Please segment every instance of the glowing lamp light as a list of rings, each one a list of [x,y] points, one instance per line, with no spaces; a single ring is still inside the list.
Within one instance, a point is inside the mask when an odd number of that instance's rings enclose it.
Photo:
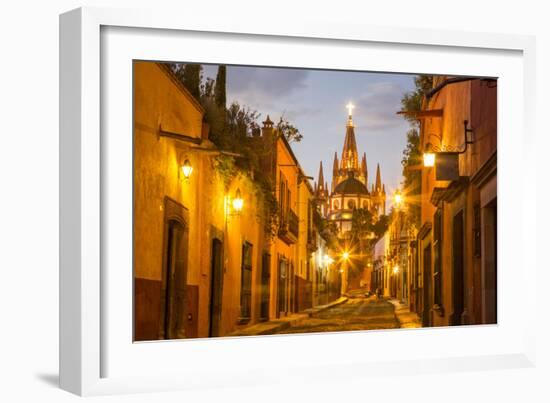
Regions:
[[[240,213],[242,210],[244,203],[244,202],[242,198],[240,189],[237,189],[235,196],[235,197],[232,202],[233,208],[236,211],[234,212]]]
[[[393,267],[393,274],[397,274],[399,271],[399,266],[397,265]]]
[[[349,256],[349,252],[348,251],[344,251],[342,255],[342,256],[344,260],[348,260],[350,255]]]
[[[394,197],[394,201],[396,205],[396,206],[400,206],[403,202],[403,197],[399,191],[395,193]]]
[[[433,167],[435,164],[435,153],[431,152],[427,152],[423,154],[423,161],[424,167]]]
[[[191,176],[193,169],[188,159],[186,159],[183,164],[181,168],[184,178],[187,179]]]

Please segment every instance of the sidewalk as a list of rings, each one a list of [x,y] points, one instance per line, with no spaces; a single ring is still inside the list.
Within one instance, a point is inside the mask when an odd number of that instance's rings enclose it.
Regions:
[[[302,321],[315,316],[319,313],[338,305],[345,303],[349,299],[346,297],[342,297],[332,302],[307,309],[301,312],[277,319],[271,321],[263,322],[246,327],[229,334],[227,336],[231,337],[236,336],[243,336],[266,335],[273,334],[281,331],[287,329],[292,326],[299,325]]]
[[[410,311],[408,306],[400,302],[396,299],[390,299],[389,302],[394,305],[395,309],[395,315],[398,322],[401,328],[418,328],[422,327],[421,321],[417,314]]]

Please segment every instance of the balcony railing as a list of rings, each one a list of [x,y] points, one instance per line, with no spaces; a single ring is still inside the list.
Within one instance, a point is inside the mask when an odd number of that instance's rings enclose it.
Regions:
[[[296,243],[298,239],[299,227],[299,223],[298,216],[290,209],[287,214],[281,216],[278,236],[287,243],[290,244]]]

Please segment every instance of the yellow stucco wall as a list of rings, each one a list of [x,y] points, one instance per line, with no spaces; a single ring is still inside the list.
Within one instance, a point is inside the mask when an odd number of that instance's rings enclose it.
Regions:
[[[478,273],[480,269],[480,260],[474,256],[472,235],[474,230],[474,207],[479,201],[479,192],[475,186],[468,183],[458,196],[443,203],[441,264],[443,269],[442,286],[442,302],[444,310],[443,316],[434,312],[432,316],[433,326],[448,326],[453,310],[453,217],[462,210],[464,217],[464,248],[462,252],[464,260],[464,320],[468,323],[479,322],[479,308],[476,304],[480,294]],[[438,147],[450,146],[456,149],[464,148],[464,120],[468,120],[471,128],[472,117],[471,115],[472,105],[480,101],[472,97],[472,86],[479,86],[478,82],[466,81],[449,85],[437,93],[430,101],[426,109],[443,109],[443,118],[429,118],[422,123],[421,143],[424,147],[429,142]],[[450,182],[435,180],[435,168],[423,169],[422,180],[422,223],[432,223],[436,207],[429,201],[434,187],[446,187]],[[466,152],[459,155],[459,176],[471,176],[481,167],[478,149],[480,143],[487,140],[483,138],[483,133],[478,130],[474,144],[467,147]],[[493,116],[489,113],[480,117],[482,125],[492,121]],[[439,77],[441,81],[446,77]],[[432,282],[432,296],[434,291]]]
[[[156,63],[136,62],[134,66],[134,270],[137,277],[155,280],[161,280],[162,254],[164,223],[164,199],[166,195],[190,209],[196,208],[197,194],[189,190],[197,187],[201,176],[201,157],[197,155],[188,156],[197,173],[192,176],[189,183],[185,183],[179,176],[181,160],[185,147],[180,149],[175,140],[159,136],[159,125],[165,130],[200,138],[202,128],[202,112],[193,101],[182,92]],[[190,275],[196,282],[198,275],[190,271]],[[196,215],[190,218],[195,223],[192,227],[196,228]]]
[[[297,244],[288,244],[276,235],[272,240],[270,249],[271,259],[270,296],[270,318],[275,318],[278,313],[278,286],[279,272],[278,265],[281,258],[286,258],[289,264],[287,271],[287,291],[286,299],[289,304],[293,290],[292,286],[293,282],[291,268],[292,266],[295,274],[298,270],[296,256]],[[288,181],[288,188],[290,191],[290,207],[297,215],[298,187],[298,169],[294,166],[295,162],[292,157],[283,140],[278,138],[275,145],[276,149],[276,169],[275,173],[276,179],[276,196],[278,201],[280,198],[279,190],[281,175]]]
[[[189,235],[187,285],[198,285],[198,337],[208,337],[210,296],[211,246],[214,233],[224,235],[224,272],[222,309],[223,313],[220,325],[220,335],[236,330],[240,309],[241,269],[242,242],[247,241],[253,245],[253,275],[252,324],[258,317],[256,291],[264,241],[262,220],[259,216],[253,187],[249,179],[242,176],[235,178],[226,190],[224,181],[216,171],[214,164],[215,151],[196,150],[195,145],[159,135],[159,129],[196,138],[201,138],[203,111],[199,104],[158,64],[149,62],[135,62],[134,67],[134,274],[136,278],[161,281],[163,260],[164,224],[164,200],[167,196],[182,205],[189,213]],[[245,205],[240,216],[226,215],[226,196],[234,197],[237,188],[241,190]],[[193,171],[189,180],[185,180],[180,173],[181,166],[186,158],[190,161]],[[202,148],[214,148],[208,140],[203,140]]]

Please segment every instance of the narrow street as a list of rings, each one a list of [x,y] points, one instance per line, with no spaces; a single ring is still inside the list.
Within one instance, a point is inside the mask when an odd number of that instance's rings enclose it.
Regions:
[[[373,296],[368,298],[361,296],[350,298],[347,302],[324,311],[315,316],[305,320],[299,324],[275,333],[278,334],[307,333],[333,331],[366,330],[383,329],[391,329],[400,327],[394,313],[394,306],[386,300],[378,300]]]

